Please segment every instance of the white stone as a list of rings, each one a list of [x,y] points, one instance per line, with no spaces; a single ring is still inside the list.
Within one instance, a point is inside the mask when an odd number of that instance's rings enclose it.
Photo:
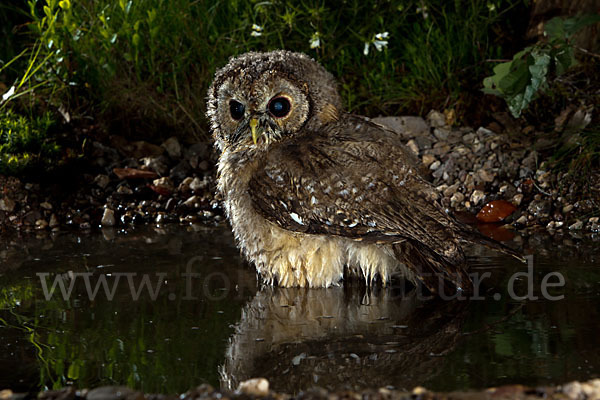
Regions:
[[[263,378],[255,378],[239,383],[238,391],[243,393],[249,396],[264,397],[269,394],[269,383],[267,379]]]

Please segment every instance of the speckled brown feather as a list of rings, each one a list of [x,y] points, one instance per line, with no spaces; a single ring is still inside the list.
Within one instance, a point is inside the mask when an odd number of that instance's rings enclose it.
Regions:
[[[334,128],[307,135],[311,140],[290,140],[273,146],[263,165],[250,181],[249,192],[255,207],[267,219],[288,230],[310,234],[338,235],[360,241],[392,244],[397,257],[407,264],[431,290],[437,291],[441,276],[464,289],[470,288],[470,281],[465,271],[465,256],[459,244],[458,232],[462,227],[439,205],[437,192],[418,174],[405,149],[394,136],[360,116],[346,115]]]

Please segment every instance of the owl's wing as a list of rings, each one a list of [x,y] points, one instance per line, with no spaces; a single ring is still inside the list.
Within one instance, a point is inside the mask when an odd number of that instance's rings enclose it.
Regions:
[[[387,134],[381,134],[374,125],[368,125],[366,131],[358,130],[358,134],[312,135],[277,146],[270,152],[265,165],[249,182],[249,192],[254,206],[265,218],[287,230],[315,234],[331,234],[358,240],[392,244],[398,258],[414,269],[428,287],[436,292],[439,273],[456,285],[469,286],[470,281],[464,268],[465,258],[458,241],[456,230],[458,224],[440,205],[437,191],[418,174],[417,169],[403,147]],[[436,275],[430,279],[421,277],[429,274]]]

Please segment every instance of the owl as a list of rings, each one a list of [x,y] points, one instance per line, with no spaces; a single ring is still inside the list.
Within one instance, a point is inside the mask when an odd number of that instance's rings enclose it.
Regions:
[[[315,61],[304,54],[279,50],[265,53],[250,52],[231,59],[225,67],[217,71],[207,97],[207,115],[219,155],[217,185],[238,246],[265,283],[287,287],[328,287],[340,284],[344,277],[356,276],[368,285],[389,283],[392,275],[400,275],[417,285],[421,281],[432,293],[466,291],[472,288],[462,245],[469,242],[480,243],[517,256],[511,249],[480,235],[458,221],[441,206],[438,191],[420,175],[418,160],[401,142],[394,132],[362,116],[345,113],[334,77]]]

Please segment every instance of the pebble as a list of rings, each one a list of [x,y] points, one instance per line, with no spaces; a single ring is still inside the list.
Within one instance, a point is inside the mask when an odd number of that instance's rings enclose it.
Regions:
[[[454,204],[458,204],[463,202],[465,197],[461,192],[457,192],[453,194],[451,198],[451,203]]]
[[[266,397],[269,393],[269,383],[267,379],[263,378],[256,378],[252,379],[239,383],[238,391],[245,394],[249,396],[262,397]]]
[[[198,196],[195,195],[190,197],[185,201],[184,200],[183,205],[193,208],[197,208],[201,202],[201,198]]]
[[[103,174],[98,174],[94,179],[94,183],[98,186],[103,189],[106,188],[110,181],[110,179],[107,175]]]
[[[511,201],[515,206],[519,206],[520,205],[522,201],[524,196],[522,193],[518,193],[513,196]]]
[[[434,156],[430,154],[424,154],[422,157],[422,161],[424,165],[428,167],[436,160],[435,156]]]
[[[40,207],[46,210],[51,210],[53,208],[52,204],[51,204],[48,202],[42,202],[41,204],[40,202]]]
[[[436,170],[441,166],[441,162],[438,160],[437,160],[433,162],[429,167],[430,170]]]
[[[566,204],[562,209],[563,214],[566,214],[570,212],[574,209],[574,206],[571,204]]]
[[[177,138],[175,137],[170,137],[160,145],[166,150],[168,154],[172,159],[176,159],[180,157],[181,155],[181,146]]]
[[[36,229],[38,229],[42,230],[47,228],[48,226],[48,222],[43,219],[38,219],[35,223]]]
[[[479,177],[485,182],[489,183],[494,181],[495,177],[493,174],[484,169],[480,169],[478,172]]]
[[[484,192],[480,190],[474,190],[470,197],[470,201],[474,207],[475,206],[485,197],[485,196]]]
[[[4,197],[0,199],[0,211],[13,212],[14,209],[16,204],[13,200],[7,197]]]
[[[104,212],[101,221],[101,225],[106,227],[110,227],[115,225],[116,221],[115,218],[115,214],[113,210],[108,207],[104,209]]]
[[[444,127],[446,124],[446,118],[444,114],[440,112],[435,110],[431,110],[428,114],[426,118],[429,123],[430,126],[434,128]]]
[[[523,225],[526,225],[528,220],[526,216],[525,215],[521,216],[521,217],[517,219],[516,223]]]
[[[54,228],[59,226],[59,222],[57,217],[56,214],[53,213],[50,218],[49,222],[49,226],[50,228]]]
[[[118,194],[125,195],[132,195],[133,193],[133,192],[129,187],[125,185],[122,185],[118,187],[117,192]]]
[[[416,143],[415,140],[411,139],[411,140],[407,142],[406,146],[416,155],[418,156],[419,152],[419,148]]]
[[[581,230],[583,227],[583,221],[577,220],[576,222],[569,226],[568,230]]]
[[[208,184],[208,182],[200,179],[197,177],[190,182],[189,187],[191,190],[195,192],[206,188]]]

